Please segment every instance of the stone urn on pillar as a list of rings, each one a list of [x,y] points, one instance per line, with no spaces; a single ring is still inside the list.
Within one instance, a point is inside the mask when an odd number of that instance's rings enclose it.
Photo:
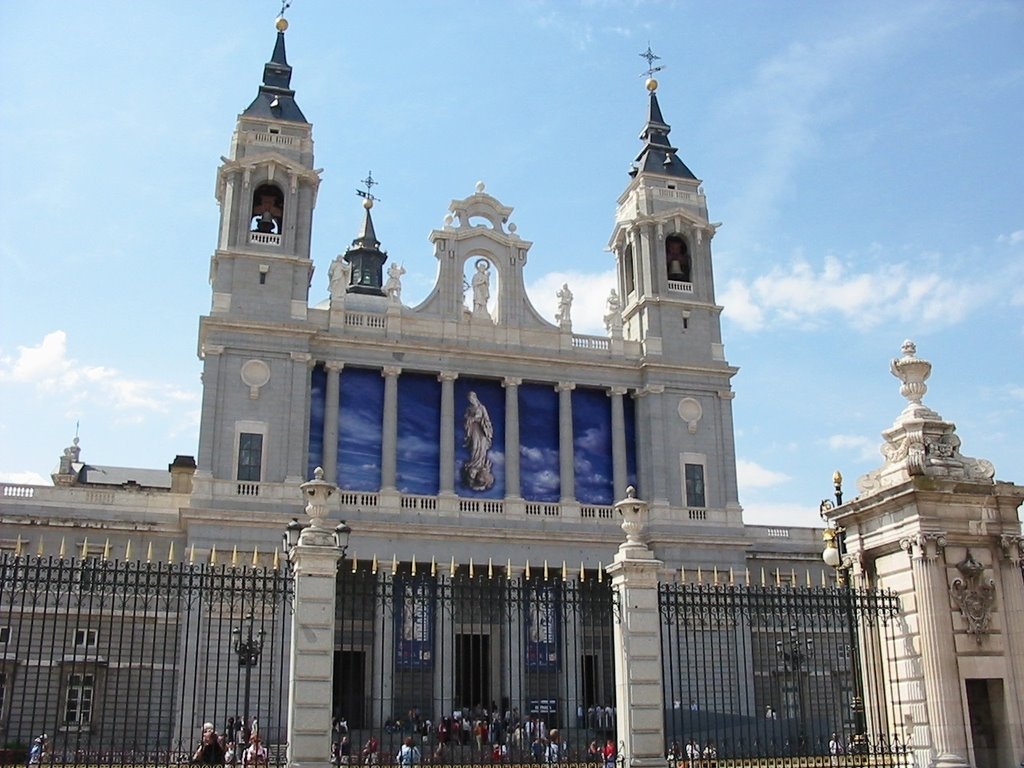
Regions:
[[[648,530],[649,514],[649,508],[646,502],[636,498],[636,490],[632,485],[626,488],[626,497],[614,504],[615,508],[622,520],[621,527],[626,536],[626,540],[619,545],[620,552],[637,554],[649,550],[647,545],[649,540]]]

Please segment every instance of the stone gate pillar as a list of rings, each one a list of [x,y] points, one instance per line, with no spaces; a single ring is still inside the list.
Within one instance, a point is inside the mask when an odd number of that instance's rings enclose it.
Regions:
[[[626,498],[616,503],[627,538],[620,546],[607,570],[618,600],[613,627],[615,663],[617,734],[620,757],[627,768],[665,767],[664,706],[658,589],[658,578],[664,564],[655,558],[647,543],[648,504],[635,498],[635,489],[628,487]]]
[[[292,624],[287,733],[288,737],[287,760],[289,766],[330,766],[334,636],[336,597],[336,577],[339,561],[344,552],[327,521],[328,503],[337,489],[335,485],[323,480],[323,470],[317,467],[314,480],[300,485],[307,502],[306,511],[311,523],[299,533],[298,543],[290,547],[289,558],[294,580],[294,614]]]

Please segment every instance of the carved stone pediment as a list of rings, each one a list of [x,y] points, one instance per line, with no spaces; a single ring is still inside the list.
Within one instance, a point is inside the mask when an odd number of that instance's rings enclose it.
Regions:
[[[952,582],[950,592],[967,624],[967,632],[975,637],[980,646],[985,635],[990,631],[991,611],[995,597],[995,589],[994,580],[984,578],[984,565],[973,558],[969,549],[964,559],[955,566],[961,575]]]

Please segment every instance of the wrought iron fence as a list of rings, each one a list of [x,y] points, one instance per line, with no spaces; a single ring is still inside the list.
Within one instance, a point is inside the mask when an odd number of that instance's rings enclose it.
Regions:
[[[891,593],[843,588],[680,583],[660,586],[666,711],[666,737],[670,757],[684,765],[690,760],[717,759],[719,765],[746,764],[748,760],[780,760],[778,764],[867,765],[903,765],[907,750],[896,735],[901,724],[894,627],[900,608],[898,598]]]
[[[613,644],[613,599],[608,580],[601,570],[570,574],[563,569],[534,568],[513,576],[506,569],[445,566],[418,569],[411,562],[395,566],[395,572],[386,574],[371,564],[343,564],[338,579],[334,701],[336,762],[395,763],[403,747],[416,750],[419,761],[450,764],[531,763],[584,759],[592,743],[615,743]]]
[[[24,764],[34,743],[41,747],[40,762],[107,764],[188,762],[200,743],[203,722],[212,723],[228,742],[244,740],[254,730],[269,747],[271,764],[284,759],[278,745],[285,739],[287,640],[291,578],[280,570],[247,567],[6,555],[0,558],[0,735],[4,748],[0,763]]]

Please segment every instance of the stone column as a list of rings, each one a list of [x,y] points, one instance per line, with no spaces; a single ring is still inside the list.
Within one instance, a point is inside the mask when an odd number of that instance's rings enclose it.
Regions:
[[[339,561],[343,554],[326,519],[329,501],[337,489],[334,484],[323,480],[323,469],[317,468],[314,480],[302,484],[301,488],[307,501],[306,511],[311,524],[301,532],[298,542],[290,551],[289,558],[294,578],[294,613],[292,621],[288,715],[288,736],[287,763],[292,767],[306,766],[329,767],[332,721],[331,709],[333,677],[334,629],[336,601],[336,577]]]
[[[571,396],[576,384],[572,382],[559,382],[556,388],[559,395],[559,449],[560,471],[560,495],[562,503],[571,503],[575,501],[575,489],[574,466],[572,403]]]
[[[332,482],[337,482],[337,454],[338,440],[340,375],[343,368],[343,362],[329,361],[325,363],[326,377],[323,442],[322,450],[324,475]]]
[[[398,378],[401,372],[401,368],[396,366],[385,366],[381,372],[385,379],[382,424],[381,491],[394,491],[396,487],[398,391]]]
[[[290,384],[290,412],[288,416],[288,422],[286,482],[299,484],[305,476],[306,468],[302,466],[307,455],[310,402],[310,372],[315,360],[308,352],[292,352],[292,380]]]
[[[608,393],[611,400],[612,455],[613,471],[613,498],[620,499],[625,497],[628,476],[627,453],[624,412],[624,402],[623,397],[627,391],[625,387],[611,387]]]
[[[628,538],[620,546],[607,570],[618,597],[618,611],[613,624],[616,688],[616,719],[620,758],[628,768],[665,768],[664,712],[658,578],[664,563],[656,558],[647,544],[648,505],[635,497],[631,486],[625,498],[615,504]]]
[[[523,379],[515,377],[505,377],[502,383],[506,393],[505,400],[505,449],[506,497],[519,498],[521,494],[520,480],[519,423],[519,410],[518,391]]]
[[[941,533],[920,533],[899,542],[910,556],[917,601],[921,661],[927,698],[926,702],[933,755],[931,768],[966,768],[970,765],[963,756],[968,754],[960,682],[950,615],[949,591],[942,552],[945,546],[945,535]]]
[[[454,430],[454,382],[458,377],[458,373],[451,371],[442,371],[438,377],[441,383],[440,442],[439,494],[454,495],[455,457]]]

